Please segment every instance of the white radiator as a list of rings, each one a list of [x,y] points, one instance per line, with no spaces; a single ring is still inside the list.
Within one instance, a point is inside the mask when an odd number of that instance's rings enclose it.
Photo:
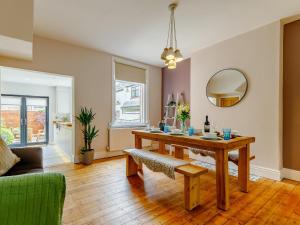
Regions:
[[[135,146],[135,143],[134,136],[131,132],[132,130],[136,130],[139,128],[109,128],[108,131],[108,143],[107,150],[110,151],[117,151],[128,148],[131,148]],[[152,142],[149,140],[142,139],[142,145],[143,147],[147,147],[151,146]]]

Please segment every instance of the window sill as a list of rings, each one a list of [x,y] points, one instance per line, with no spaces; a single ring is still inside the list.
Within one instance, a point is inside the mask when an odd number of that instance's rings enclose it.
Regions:
[[[109,128],[113,129],[116,128],[116,129],[121,128],[143,128],[147,127],[147,124],[111,124]]]

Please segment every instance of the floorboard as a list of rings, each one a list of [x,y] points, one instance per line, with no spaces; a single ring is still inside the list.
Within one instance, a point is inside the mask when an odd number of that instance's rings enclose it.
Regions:
[[[215,181],[215,174],[211,171],[201,177],[201,205],[189,213],[185,210],[183,204],[183,176],[178,174],[175,181],[159,173],[154,173],[145,168],[142,177],[136,176],[128,179],[125,175],[125,159],[121,157],[111,159],[99,160],[89,166],[85,166],[78,164],[67,164],[46,168],[46,171],[60,172],[66,175],[67,183],[67,192],[64,209],[63,220],[63,225],[94,225],[109,224],[157,225],[212,224],[224,224],[228,225],[245,224],[300,224],[300,183],[287,180],[280,182],[267,179],[262,179],[250,183],[250,192],[246,194],[239,191],[236,177],[230,177],[230,201],[231,205],[229,211],[223,211],[216,208]]]

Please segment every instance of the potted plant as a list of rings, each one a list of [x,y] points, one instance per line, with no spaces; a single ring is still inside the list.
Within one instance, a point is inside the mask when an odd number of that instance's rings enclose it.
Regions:
[[[94,158],[94,149],[92,149],[92,142],[94,138],[98,136],[99,132],[99,131],[92,123],[95,117],[95,113],[92,112],[92,109],[86,109],[88,108],[82,106],[80,114],[75,118],[81,123],[82,127],[82,131],[84,139],[84,147],[81,148],[82,159],[82,163],[86,164],[87,165],[91,164]]]

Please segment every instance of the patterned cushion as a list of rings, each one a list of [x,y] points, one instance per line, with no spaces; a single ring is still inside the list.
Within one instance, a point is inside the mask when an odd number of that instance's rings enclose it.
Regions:
[[[20,161],[20,158],[18,157],[11,151],[3,140],[4,139],[0,138],[0,176],[4,174],[16,164],[16,163]]]

